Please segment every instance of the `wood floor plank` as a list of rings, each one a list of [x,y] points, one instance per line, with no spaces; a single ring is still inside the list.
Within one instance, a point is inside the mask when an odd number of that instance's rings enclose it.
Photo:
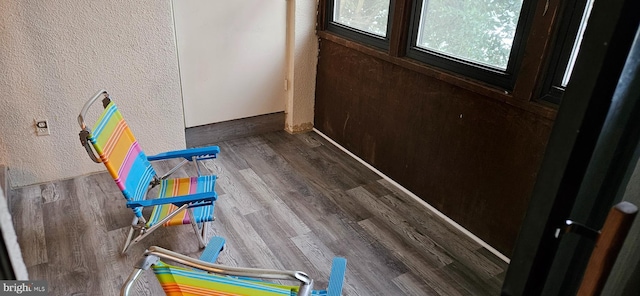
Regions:
[[[417,201],[407,195],[385,194],[377,199],[396,211],[411,225],[420,233],[424,234],[430,238],[440,246],[447,246],[448,255],[457,261],[461,262],[486,279],[493,277],[506,269],[506,263],[489,252],[481,254],[477,252],[481,247],[475,242],[463,234],[458,230],[450,226],[442,223],[440,218],[430,213],[427,209],[420,206]],[[388,189],[389,184],[386,180],[382,180],[377,183]],[[366,187],[367,190],[376,186]]]
[[[88,183],[92,183],[99,188],[102,193],[111,200],[120,201],[124,200],[124,195],[123,197],[121,191],[115,182],[109,174],[105,172],[101,173],[92,174],[85,176]]]
[[[255,137],[247,140],[247,144],[236,148],[235,151],[239,157],[242,157],[246,162],[249,167],[259,175],[270,174],[277,170],[287,166],[287,161],[271,148],[267,141],[261,137]]]
[[[312,149],[304,149],[299,146],[300,141],[279,133],[270,133],[262,136],[269,142],[271,147],[288,161],[292,167],[313,184],[323,189],[333,189],[346,190],[361,185],[350,176],[342,171],[336,161],[322,156]]]
[[[235,139],[237,140],[228,141],[216,144],[220,146],[221,152],[217,160],[220,162],[225,162],[233,165],[233,169],[239,170],[249,168],[245,158],[237,154],[239,153],[235,150],[242,149],[247,146],[249,142],[249,138]]]
[[[494,264],[498,266],[504,271],[506,271],[509,265],[509,264],[500,258],[498,257],[490,251],[483,247],[481,248],[480,248],[475,251],[478,255],[478,256],[482,256],[494,263]]]
[[[398,237],[393,231],[389,229],[381,222],[376,221],[376,219],[367,219],[358,223],[377,239],[399,259],[415,274],[421,278],[435,291],[440,295],[445,296],[466,295],[465,290],[454,282],[449,275],[442,271],[440,266],[434,265],[431,259],[426,258],[421,255],[409,245]]]
[[[242,256],[251,267],[271,268],[278,269],[284,269],[284,266],[277,260],[264,241],[260,237],[256,231],[252,226],[240,213],[236,208],[230,208],[218,207],[218,214],[221,220],[231,228],[236,235],[232,237],[233,241],[229,243],[230,247],[239,249]]]
[[[477,243],[468,237],[462,234],[459,230],[454,228],[450,225],[442,223],[442,219],[424,207],[417,201],[403,192],[401,192],[394,187],[393,190],[389,190],[387,194],[380,195],[379,199],[387,205],[394,208],[405,217],[413,224],[430,233],[435,238],[445,240],[449,243],[458,245],[460,247],[472,251],[479,249],[480,247]],[[393,187],[388,181],[382,179],[376,182],[386,189]],[[380,186],[370,186],[365,188],[369,191],[377,191],[373,188]]]
[[[281,180],[281,176],[265,175],[262,178],[270,188],[274,188],[274,193],[281,197],[282,201],[299,220],[297,223],[303,223],[312,231],[324,241],[329,242],[339,240],[353,234],[353,232],[346,233],[344,227],[339,223],[342,223],[341,219],[346,219],[347,215],[339,209],[327,198],[322,193],[316,192],[311,196],[303,196],[295,191],[282,190],[290,187],[283,184],[288,180]]]
[[[306,258],[311,261],[316,268],[322,275],[323,278],[329,278],[331,266],[331,261],[335,254],[317,238],[312,233],[308,233],[291,239],[298,248],[304,253]],[[348,263],[345,275],[345,281],[343,289],[343,295],[347,296],[358,295],[374,295],[375,293],[351,271],[354,268]]]
[[[102,209],[112,209],[107,211],[103,217],[106,226],[106,230],[109,231],[117,229],[130,226],[134,215],[132,210],[126,207],[125,201],[123,197],[119,198],[123,200],[111,201],[104,199],[100,200],[100,202]]]
[[[64,186],[68,183],[74,181],[73,179],[69,179],[58,183],[46,183],[41,185],[41,195],[44,203],[53,202],[58,200],[62,197],[63,199],[65,196],[64,194],[60,194],[56,188],[58,184]]]
[[[227,241],[223,252],[219,256],[217,262],[221,264],[232,266],[243,266],[247,267],[250,266],[249,258],[244,256],[244,250],[238,247],[235,247],[236,243],[241,245],[242,241],[241,236],[243,234],[235,232],[234,225],[230,222],[226,220],[225,211],[219,209],[228,209],[232,214],[235,209],[233,205],[227,202],[231,199],[226,194],[220,196],[216,208],[216,212],[217,220],[210,224],[208,237],[218,236],[222,237]]]
[[[316,212],[311,216],[323,216],[341,210],[346,214],[350,215],[359,221],[372,215],[363,208],[355,203],[345,194],[343,190],[331,190],[322,186],[319,182],[315,182],[301,175],[299,171],[289,165],[283,165],[278,161],[271,174],[262,175],[262,179],[279,195],[287,195],[288,198],[283,198],[284,202],[291,208],[295,210],[302,207],[301,211],[306,209]],[[315,174],[319,174],[320,171],[310,171]],[[299,214],[298,216],[309,216],[306,214]],[[305,200],[301,203],[298,201]],[[303,206],[308,204],[308,207]]]
[[[367,207],[363,207],[359,202],[346,192],[341,190],[334,190],[327,192],[327,198],[331,200],[335,205],[349,216],[355,221],[361,221],[369,218],[375,215],[371,213],[371,212]]]
[[[362,260],[370,260],[376,264],[382,264],[381,270],[386,270],[386,274],[385,278],[390,279],[391,276],[404,273],[408,271],[408,267],[399,260],[381,243],[377,237],[373,236],[357,222],[346,219],[337,215],[327,216],[329,221],[336,221],[330,222],[329,226],[334,234],[338,239],[334,240],[327,240],[327,244],[336,254],[343,254],[343,252],[358,252],[357,256],[362,256]],[[370,259],[375,257],[375,261]]]
[[[263,175],[261,178],[281,199],[286,205],[302,219],[309,217],[313,218],[335,213],[339,211],[331,201],[324,197],[324,193],[317,190],[302,180],[297,176],[289,173],[280,173]]]
[[[338,166],[338,170],[351,178],[355,183],[355,185],[360,186],[369,182],[380,179],[379,175],[369,169],[353,158],[344,153],[336,147],[332,145],[321,145],[312,149],[317,152],[319,157],[332,160]],[[317,134],[315,137],[319,137]]]
[[[350,271],[357,275],[363,283],[373,291],[384,291],[390,295],[399,295],[403,293],[396,285],[392,283],[392,279],[408,271],[406,267],[387,252],[383,245],[375,241],[361,237],[361,234],[353,227],[360,228],[359,224],[349,225],[345,225],[345,223],[331,223],[332,229],[345,229],[341,232],[347,235],[341,235],[339,239],[325,243],[335,254],[347,258],[348,262],[354,263]]]
[[[309,196],[314,188],[310,188],[308,181],[301,177],[298,172],[292,167],[290,163],[286,161],[282,155],[274,150],[265,139],[261,137],[251,140],[247,145],[240,147],[236,147],[235,152],[246,161],[247,166],[251,168],[255,173],[261,177],[268,175],[276,175],[283,180],[282,184],[288,189],[299,193],[304,196]],[[239,168],[238,170],[243,170]]]
[[[77,205],[77,207],[84,220],[89,222],[87,226],[93,229],[99,229],[106,234],[105,210],[103,200],[104,202],[106,198],[101,191],[100,184],[95,181],[95,177],[92,175],[87,176],[81,176],[64,182],[59,186],[58,191],[67,198],[73,198]],[[124,197],[112,203],[117,204],[124,205]]]
[[[239,211],[241,215],[244,215],[261,210],[263,208],[260,204],[259,201],[254,198],[249,190],[248,184],[244,179],[239,172],[228,168],[220,162],[216,165],[221,168],[221,172],[216,182],[219,187],[224,190],[230,200],[234,205],[235,208]]]
[[[100,187],[100,183],[95,181],[95,175],[89,175],[72,179],[71,182],[63,182],[59,189],[60,193],[74,200],[74,206],[77,208],[82,220],[87,222],[83,230],[84,234],[83,239],[84,247],[88,247],[91,251],[87,252],[86,256],[87,260],[95,262],[96,269],[91,271],[93,276],[98,279],[108,277],[112,274],[120,274],[121,270],[116,269],[117,264],[113,263],[100,265],[98,262],[104,258],[117,258],[118,254],[117,249],[112,249],[109,244],[104,243],[108,233],[106,225],[103,205],[102,201],[106,199]],[[107,281],[102,281],[98,280],[96,290],[103,292],[116,293],[120,287],[121,282]],[[122,204],[124,200],[117,201]]]
[[[108,280],[109,290],[104,292],[102,295],[118,295],[122,286],[132,271],[135,263],[141,258],[144,251],[149,245],[142,243],[133,245],[125,256],[121,256],[119,253],[126,237],[128,229],[125,228],[113,230],[108,232],[106,242],[109,250],[118,252],[107,258],[100,258],[105,264],[110,265],[109,271],[114,272],[104,277],[102,281]],[[148,269],[132,288],[132,295],[165,295],[161,287],[152,271]],[[161,228],[145,239],[153,242],[153,245],[168,246],[164,245],[164,241],[175,241],[171,239],[164,240],[167,229]]]
[[[45,204],[43,208],[47,246],[48,266],[48,274],[49,282],[57,282],[65,284],[51,287],[51,294],[56,295],[72,295],[76,294],[95,295],[100,293],[99,277],[97,277],[98,265],[95,258],[93,245],[97,242],[92,242],[88,236],[90,230],[84,226],[92,222],[84,219],[78,207],[77,197],[70,195],[63,199]]]
[[[489,280],[482,275],[471,271],[468,266],[460,262],[455,261],[445,267],[448,275],[459,285],[465,289],[469,295],[486,295],[495,290],[500,288],[500,286],[492,286],[496,283]]]
[[[434,263],[443,266],[451,263],[453,260],[448,252],[440,245],[428,237],[419,232],[400,215],[390,208],[382,203],[377,203],[375,198],[362,187],[358,187],[347,191],[348,194],[360,201],[361,205],[370,211],[374,212],[379,221],[383,221],[393,230],[400,234],[405,234],[403,237],[408,243],[414,246],[419,246],[422,248],[415,248]]]
[[[393,279],[392,282],[401,289],[404,295],[419,296],[435,296],[439,294],[423,281],[411,273],[405,273]]]
[[[409,196],[346,155],[315,133],[290,135],[282,131],[216,143],[222,150],[218,159],[202,161],[202,169],[218,175],[215,219],[208,231],[208,236],[218,235],[226,239],[227,244],[218,259],[218,263],[236,266],[301,270],[314,278],[317,289],[326,286],[333,256],[343,256],[348,259],[343,295],[499,295],[507,264],[472,240],[466,237]],[[156,245],[197,258],[201,252],[191,225],[157,229],[141,242],[132,246],[124,257],[119,254],[131,223],[132,211],[126,208],[122,194],[109,175],[105,172],[60,181],[18,188],[12,191],[10,206],[19,241],[32,279],[43,279],[49,282],[53,295],[117,295],[121,286],[147,247]],[[147,271],[134,286],[134,295],[163,295],[162,290],[152,271]],[[181,161],[177,160],[153,162],[158,172],[164,173]],[[177,170],[173,177],[183,177],[197,174],[191,163]],[[143,211],[149,215],[150,208]]]
[[[49,268],[47,263],[41,263],[43,264],[34,265],[27,267],[27,271],[29,279],[32,280],[39,280],[46,279]]]
[[[114,181],[109,174],[104,173],[100,174],[95,174],[79,177],[87,188],[79,195],[82,200],[92,196],[97,203],[92,210],[101,212],[99,214],[95,213],[97,217],[102,219],[107,231],[109,231],[130,225],[134,212],[126,207],[126,200]]]
[[[271,206],[273,204],[277,203],[277,199],[278,199],[271,189],[267,187],[257,174],[251,169],[245,169],[239,171],[240,176],[242,176],[247,183],[247,187],[249,192],[253,199],[260,203],[263,208]]]
[[[13,193],[14,196],[11,200],[11,208],[12,218],[18,240],[26,267],[37,265],[48,262],[47,248],[45,234],[45,226],[43,218],[43,203],[40,186],[32,186],[15,189]]]
[[[447,255],[456,261],[460,261],[488,279],[504,271],[504,268],[499,266],[493,261],[484,256],[477,253],[478,245],[468,240],[462,238],[460,232],[444,226],[440,223],[435,222],[438,218],[424,214],[420,211],[415,209],[417,205],[400,201],[391,195],[386,195],[379,198],[379,200],[400,213],[416,231],[427,236],[440,246],[447,246]]]
[[[255,189],[255,197],[259,199],[263,202],[263,211],[267,211],[272,214],[277,225],[286,230],[289,236],[295,236],[307,233],[310,231],[309,227],[299,219],[283,201],[265,184],[263,180],[259,177],[250,169],[240,171],[252,188]]]
[[[311,148],[315,148],[324,145],[322,140],[320,140],[321,138],[318,134],[309,132],[307,133],[301,133],[293,135],[295,137],[303,143],[308,147]]]
[[[275,217],[265,209],[245,216],[257,232],[261,239],[265,242],[269,249],[278,259],[286,269],[297,270],[301,270],[307,272],[313,279],[318,279],[318,283],[322,283],[327,284],[327,278],[318,273],[312,264],[296,246],[290,239],[291,237],[286,231],[282,229],[278,223],[274,223]]]

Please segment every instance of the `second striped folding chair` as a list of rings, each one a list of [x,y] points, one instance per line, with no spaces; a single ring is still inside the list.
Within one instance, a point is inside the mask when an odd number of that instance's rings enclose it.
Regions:
[[[224,239],[220,237],[213,237],[200,258],[196,259],[155,246],[150,247],[145,253],[143,258],[137,263],[134,269],[122,287],[120,295],[129,296],[135,282],[145,270],[152,269],[167,296],[198,296],[213,295],[228,296],[232,295],[243,296],[308,296],[312,295],[325,296],[341,296],[346,269],[346,259],[339,257],[333,259],[327,289],[314,289],[314,282],[306,273],[299,271],[233,267],[213,263],[224,245]],[[292,285],[275,283],[270,280],[290,281],[296,283]],[[168,260],[184,266],[177,266],[168,264],[160,260]]]
[[[216,175],[201,175],[197,161],[214,158],[220,151],[219,146],[213,146],[168,152],[152,156],[148,156],[143,152],[120,112],[105,90],[101,90],[86,102],[78,118],[81,129],[80,140],[92,160],[97,163],[103,163],[126,199],[126,206],[133,210],[134,217],[121,254],[124,254],[131,245],[140,241],[158,227],[191,224],[201,247],[206,245],[205,233],[207,223],[214,220],[214,207],[217,196],[215,189]],[[92,130],[85,124],[84,119],[89,108],[98,98],[102,98],[104,110]],[[158,176],[150,161],[169,159],[173,158],[185,158],[181,163],[162,176]],[[167,178],[180,167],[189,162],[194,162],[198,171],[198,176],[172,179]],[[148,189],[159,186],[158,195],[155,199],[147,199]],[[143,207],[154,207],[148,218],[143,217]],[[92,148],[98,153],[99,157],[95,156]]]

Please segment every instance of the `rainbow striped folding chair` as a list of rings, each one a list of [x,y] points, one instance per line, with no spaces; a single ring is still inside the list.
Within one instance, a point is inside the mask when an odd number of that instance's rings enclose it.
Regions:
[[[214,204],[217,199],[215,188],[216,175],[201,175],[197,161],[216,157],[220,150],[218,146],[214,146],[167,152],[152,156],[145,155],[117,108],[105,90],[101,90],[86,102],[78,118],[81,127],[80,140],[92,160],[97,163],[103,163],[126,199],[126,206],[134,211],[134,218],[121,254],[124,254],[131,245],[138,242],[160,226],[191,224],[197,236],[201,247],[205,246],[206,223],[214,220]],[[83,121],[89,107],[101,96],[104,109],[92,132]],[[167,159],[184,158],[182,162],[161,177],[157,175],[150,161]],[[180,167],[190,161],[194,162],[198,171],[198,177],[169,179],[168,177]],[[148,190],[159,185],[158,196],[154,199],[146,199]],[[142,212],[142,207],[153,207],[151,215],[146,219]],[[98,153],[99,158],[95,156],[92,147]],[[134,238],[136,231],[138,235]]]
[[[214,237],[205,250],[199,260],[155,246],[150,247],[145,253],[145,257],[139,261],[121,289],[121,295],[128,296],[133,285],[143,271],[152,268],[166,295],[171,296],[183,295],[188,296],[213,295],[228,296],[232,295],[247,296],[305,296],[312,295],[341,296],[346,267],[346,259],[338,257],[334,258],[331,270],[327,290],[313,290],[314,281],[304,272],[296,271],[231,267],[213,263],[224,243],[224,238]],[[297,285],[277,284],[266,280],[280,280],[297,282]],[[170,260],[183,265],[188,268],[175,266],[165,263],[161,259]],[[216,253],[211,257],[208,253]],[[209,252],[210,248],[216,251]]]

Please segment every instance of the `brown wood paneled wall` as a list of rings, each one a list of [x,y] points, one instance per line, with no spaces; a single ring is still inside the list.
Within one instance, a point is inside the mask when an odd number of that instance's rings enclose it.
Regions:
[[[553,121],[546,116],[482,95],[362,52],[326,39],[321,39],[317,76],[315,114],[315,127],[396,181],[506,255],[510,255],[525,212]]]

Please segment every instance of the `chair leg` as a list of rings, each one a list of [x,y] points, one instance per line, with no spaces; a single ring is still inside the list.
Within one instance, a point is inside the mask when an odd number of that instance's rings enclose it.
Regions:
[[[200,246],[200,248],[202,248],[206,247],[206,243],[203,237],[204,231],[205,226],[203,225],[202,229],[202,233],[200,233],[201,231],[197,228],[199,228],[196,222],[191,208],[187,209],[191,224],[197,237],[198,237],[198,241]]]
[[[211,222],[203,222],[201,235],[203,243],[204,241],[205,243],[205,248],[208,243],[207,234]]]
[[[207,241],[206,237],[208,229],[208,226],[210,222],[203,222],[201,234],[201,236],[205,242]]]
[[[121,255],[123,255],[124,256],[127,250],[131,244],[132,239],[133,235],[133,234],[135,230],[133,226],[130,226],[130,228],[127,239],[126,238],[125,244],[121,253]]]

